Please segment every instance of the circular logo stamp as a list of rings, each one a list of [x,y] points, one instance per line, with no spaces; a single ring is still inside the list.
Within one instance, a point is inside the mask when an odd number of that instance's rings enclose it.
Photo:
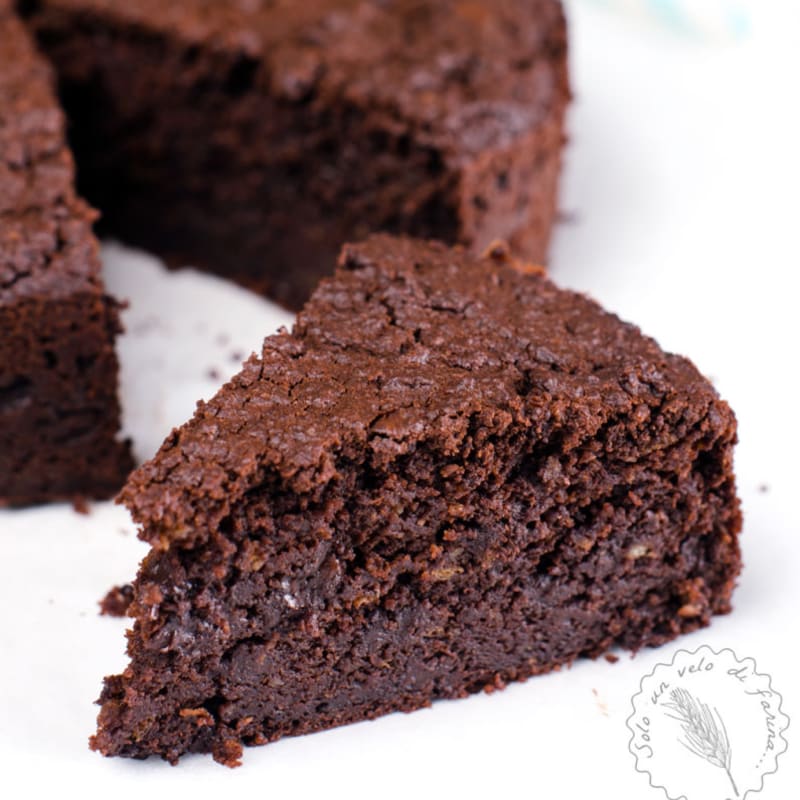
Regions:
[[[658,664],[653,671],[642,679],[639,690],[632,698],[633,712],[626,722],[631,733],[630,749],[636,759],[636,770],[648,774],[652,787],[663,789],[670,800],[734,800],[762,790],[764,776],[777,770],[777,759],[788,747],[783,735],[790,720],[781,709],[781,696],[772,688],[770,676],[758,672],[753,658],[739,659],[730,648],[717,652],[704,645],[693,652],[678,650],[669,664]]]

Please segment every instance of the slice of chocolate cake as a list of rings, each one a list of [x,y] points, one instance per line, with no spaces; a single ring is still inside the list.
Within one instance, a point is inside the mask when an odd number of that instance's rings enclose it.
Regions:
[[[116,441],[119,417],[114,339],[119,330],[118,305],[105,294],[100,272],[97,243],[92,234],[93,211],[75,195],[73,162],[65,143],[64,122],[52,90],[50,69],[35,51],[30,37],[5,0],[0,0],[0,505],[17,505],[56,499],[108,497],[119,488],[132,465],[127,444]]]
[[[38,0],[19,4],[57,68],[78,163],[81,192],[103,212],[103,230],[180,265],[191,264],[213,270],[262,291],[297,309],[322,276],[330,272],[341,244],[381,229],[470,245],[478,251],[500,236],[527,258],[544,259],[554,216],[568,89],[565,22],[558,0],[267,0],[237,3],[202,0]]]
[[[727,611],[740,562],[737,536],[741,523],[731,464],[736,431],[734,414],[688,360],[662,352],[657,344],[581,295],[557,289],[537,271],[519,267],[499,250],[481,260],[462,250],[385,235],[345,249],[336,275],[320,285],[292,331],[269,337],[236,377],[168,438],[154,459],[135,472],[121,495],[151,546],[133,589],[130,665],[123,674],[107,679],[93,748],[107,755],[161,756],[173,762],[186,752],[209,751],[224,764],[237,764],[243,744],[259,744],[503,685],[615,647],[658,645]]]

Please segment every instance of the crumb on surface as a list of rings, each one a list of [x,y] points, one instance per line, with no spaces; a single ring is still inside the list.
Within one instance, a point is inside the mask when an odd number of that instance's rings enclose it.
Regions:
[[[760,493],[765,494],[769,492],[770,488],[768,484],[764,483],[763,483],[759,485],[758,490]]]
[[[87,516],[90,514],[91,508],[88,500],[84,497],[77,496],[72,501],[73,509],[76,513]]]
[[[558,225],[577,225],[580,221],[580,217],[577,211],[573,210],[566,210],[562,209],[557,212],[556,219]]]
[[[618,662],[620,658],[616,655],[612,653],[606,653],[604,656],[605,660],[609,663],[613,664]]]
[[[532,275],[546,275],[546,268],[540,264],[527,262],[516,257],[508,243],[500,238],[492,242],[484,251],[483,258],[491,260],[498,263],[506,264],[521,274]]]
[[[121,617],[125,616],[133,598],[133,588],[131,584],[125,584],[112,587],[104,597],[99,602],[101,616]]]

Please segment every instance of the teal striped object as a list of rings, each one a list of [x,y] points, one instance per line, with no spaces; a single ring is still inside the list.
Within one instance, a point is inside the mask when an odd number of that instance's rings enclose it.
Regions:
[[[758,0],[695,0],[591,0],[594,4],[638,16],[663,25],[682,35],[705,39],[742,39],[749,34],[751,27],[751,15],[748,8]]]

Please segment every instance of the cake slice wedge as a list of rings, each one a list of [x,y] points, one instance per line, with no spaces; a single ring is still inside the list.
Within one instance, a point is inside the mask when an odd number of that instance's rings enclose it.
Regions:
[[[98,244],[91,230],[96,214],[75,193],[74,163],[66,142],[64,119],[52,89],[52,74],[7,0],[0,0],[0,507],[64,499],[107,498],[118,490],[133,465],[128,444],[117,439],[120,417],[117,389],[118,365],[113,343],[120,329],[118,304],[106,294],[101,275]]]
[[[93,748],[107,755],[177,759],[186,752],[210,752],[225,765],[237,764],[244,745],[260,744],[500,686],[612,648],[661,644],[727,611],[738,570],[740,515],[731,466],[737,425],[732,411],[688,360],[671,354],[582,295],[558,289],[537,270],[519,266],[499,247],[482,259],[442,245],[380,235],[344,249],[335,276],[322,282],[291,331],[268,337],[259,353],[134,473],[121,495],[152,548],[135,580],[128,669],[106,681]]]

